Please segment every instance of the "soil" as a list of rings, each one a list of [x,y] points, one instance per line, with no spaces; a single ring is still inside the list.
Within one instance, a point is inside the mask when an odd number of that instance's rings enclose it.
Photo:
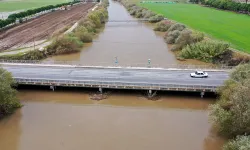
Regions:
[[[50,13],[46,14],[35,19],[9,29],[0,32],[0,51],[6,50],[11,48],[15,46],[15,47],[19,47],[27,43],[40,40],[47,39],[53,35],[56,32],[78,21],[78,20],[86,15],[88,10],[89,9],[95,5],[94,3],[84,3],[86,4],[81,4],[70,7],[70,10],[60,10]]]

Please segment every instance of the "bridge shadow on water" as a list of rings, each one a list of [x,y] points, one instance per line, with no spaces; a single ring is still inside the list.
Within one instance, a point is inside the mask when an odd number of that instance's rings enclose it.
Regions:
[[[216,93],[211,92],[207,92],[205,93],[203,98],[201,98],[201,93],[199,92],[178,91],[177,91],[152,91],[152,93],[155,93],[155,99],[153,99],[151,100],[156,100],[162,97],[175,97],[191,99],[194,98],[196,99],[199,98],[202,100],[206,100],[207,99],[211,100],[212,99],[216,100],[218,96]],[[117,95],[123,95],[138,96],[147,97],[148,95],[148,90],[141,90],[121,89],[105,89],[104,87],[103,92],[103,93],[107,93]],[[100,93],[98,88],[94,88],[76,87],[57,87],[54,89],[54,92],[58,92],[77,93],[82,93],[87,94]],[[19,85],[15,88],[20,91],[24,90],[41,91],[53,91],[49,86],[37,86],[31,85],[33,86],[27,85]]]

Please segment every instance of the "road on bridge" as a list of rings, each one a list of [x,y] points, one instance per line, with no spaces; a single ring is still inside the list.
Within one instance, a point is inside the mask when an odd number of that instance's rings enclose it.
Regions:
[[[138,69],[118,68],[114,69],[110,68],[88,68],[68,67],[64,67],[31,65],[15,65],[3,65],[3,68],[11,72],[14,78],[38,79],[57,80],[74,80],[104,82],[102,81],[109,82],[117,82],[143,84],[147,83],[152,84],[165,84],[188,85],[215,86],[221,86],[225,80],[229,77],[229,71],[207,71],[209,76],[208,78],[191,78],[190,73],[194,71],[180,70],[154,69]]]

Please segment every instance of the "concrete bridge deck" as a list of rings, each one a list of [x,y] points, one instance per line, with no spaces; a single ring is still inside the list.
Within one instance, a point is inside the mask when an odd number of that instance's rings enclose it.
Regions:
[[[229,78],[229,72],[224,70],[219,70],[207,71],[210,77],[206,78],[191,78],[190,73],[196,70],[183,70],[161,69],[153,69],[143,68],[139,69],[133,68],[104,68],[87,67],[65,66],[64,65],[58,66],[48,66],[41,64],[31,64],[33,65],[25,64],[2,64],[2,67],[12,73],[13,77],[14,77],[18,84],[37,85],[62,86],[90,87],[103,88],[131,89],[159,90],[187,91],[214,92],[216,88],[222,85],[225,80]]]

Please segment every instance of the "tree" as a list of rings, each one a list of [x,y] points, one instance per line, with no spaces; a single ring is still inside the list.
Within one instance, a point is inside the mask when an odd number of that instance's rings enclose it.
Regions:
[[[11,87],[15,84],[13,77],[12,79],[12,77],[10,73],[5,70],[1,68],[0,69],[0,118],[6,115],[13,113],[15,109],[20,107],[21,106],[19,101],[18,100],[16,96],[16,90]]]
[[[249,135],[250,133],[250,77],[250,64],[244,64],[246,65],[241,65],[235,68],[233,72],[230,75],[230,79],[226,81],[222,87],[217,90],[220,95],[220,100],[215,104],[210,106],[210,118],[214,125],[218,130],[219,133],[225,136],[230,138],[239,135]]]
[[[226,144],[224,145],[223,150],[249,150],[250,148],[250,136],[238,136],[235,140],[231,140]]]

